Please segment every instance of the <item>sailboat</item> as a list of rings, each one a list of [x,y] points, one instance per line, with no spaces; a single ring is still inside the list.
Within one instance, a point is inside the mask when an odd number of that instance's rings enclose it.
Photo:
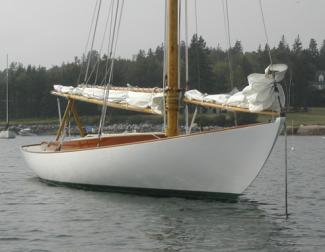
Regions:
[[[6,139],[15,138],[15,132],[12,131],[9,127],[9,84],[9,77],[8,60],[8,55],[7,57],[7,62],[6,79],[6,125],[4,130],[0,131],[0,139]]]
[[[67,87],[56,85],[52,94],[68,100],[66,108],[55,141],[22,146],[22,152],[27,164],[41,180],[45,182],[82,188],[165,196],[204,198],[234,199],[241,195],[257,176],[270,154],[286,119],[273,105],[281,106],[280,83],[286,70],[286,65],[272,65],[268,67],[265,74],[254,74],[249,78],[252,83],[249,88],[232,98],[232,103],[220,104],[217,95],[207,96],[195,90],[188,91],[183,100],[184,104],[235,111],[264,114],[272,117],[271,122],[225,128],[193,133],[191,128],[195,119],[195,114],[190,125],[185,132],[181,132],[179,125],[180,96],[178,62],[178,0],[168,0],[167,8],[168,28],[166,88],[150,88],[99,86],[80,85],[76,87]],[[110,107],[146,113],[166,115],[166,129],[162,132],[117,134],[107,135],[99,133],[95,136],[87,137],[77,112],[75,100],[100,105],[105,109]],[[81,138],[63,141],[63,136],[68,114],[72,114],[80,131]],[[252,97],[263,97],[269,105],[257,104]],[[242,105],[239,98],[244,94],[247,105]],[[253,92],[256,88],[260,93]]]

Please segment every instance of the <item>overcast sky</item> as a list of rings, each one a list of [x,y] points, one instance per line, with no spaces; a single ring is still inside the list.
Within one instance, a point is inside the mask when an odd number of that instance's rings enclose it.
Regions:
[[[45,66],[59,65],[63,62],[73,61],[74,57],[82,55],[85,45],[95,0],[1,0],[0,15],[0,69],[5,68],[5,59],[8,52],[11,61],[21,62],[25,65],[29,64]],[[303,42],[304,46],[308,46],[309,38],[315,38],[320,46],[325,37],[325,0],[263,0],[263,5],[271,46],[277,45],[283,33],[289,44],[293,43],[295,37],[299,34]],[[164,0],[125,0],[125,4],[118,48],[117,55],[130,58],[141,49],[154,48],[163,42]],[[259,44],[265,44],[265,38],[258,0],[229,0],[229,6],[231,33],[232,41],[241,40],[245,51],[256,50]],[[224,48],[226,44],[221,0],[197,0],[198,14],[198,33],[204,36],[209,46],[215,46],[219,44]],[[190,29],[191,35],[195,30],[194,0],[188,0],[189,5]],[[109,0],[103,0],[103,10],[107,7]]]

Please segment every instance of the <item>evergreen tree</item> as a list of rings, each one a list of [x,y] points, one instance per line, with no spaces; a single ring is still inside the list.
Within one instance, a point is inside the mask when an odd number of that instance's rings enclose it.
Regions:
[[[302,50],[302,43],[300,39],[300,36],[298,35],[294,42],[293,47],[293,53],[295,54],[299,54]]]
[[[234,43],[236,44],[232,47],[231,52],[233,54],[242,54],[243,52],[243,48],[241,43],[242,42],[238,40]]]
[[[199,38],[196,33],[192,38],[189,50],[189,70],[190,74],[189,79],[189,84],[191,89],[198,89],[204,92],[211,92],[217,88],[213,84],[212,67],[209,61],[209,50],[206,46],[206,41],[200,36]]]
[[[288,45],[287,43],[284,35],[282,35],[281,40],[278,45],[278,50],[283,51],[289,52],[288,51],[290,50]]]
[[[319,53],[316,40],[312,38],[310,41],[309,46],[308,52],[311,57],[311,58],[316,59],[319,55]]]
[[[321,45],[319,56],[319,68],[323,70],[325,70],[325,40],[323,40],[322,47]]]
[[[80,58],[75,57],[71,63],[67,63],[47,69],[43,67],[27,66],[17,63],[12,63],[9,70],[10,82],[10,113],[13,118],[46,117],[57,117],[57,105],[55,99],[50,93],[55,83],[66,85],[76,85],[81,71],[82,73],[81,80],[83,80],[87,63],[87,58],[91,57],[92,63],[97,62],[99,55],[97,51],[93,51]],[[290,49],[283,35],[277,46],[271,50],[273,63],[284,63],[289,65],[288,84],[291,74],[293,86],[290,86],[293,104],[297,108],[308,106],[325,106],[324,92],[314,92],[309,84],[315,77],[315,73],[319,70],[325,70],[325,40],[323,40],[319,50],[315,39],[311,39],[308,48],[304,49],[298,35]],[[231,89],[228,57],[227,51],[218,46],[214,48],[208,48],[204,39],[200,36],[193,35],[189,51],[190,89],[198,89],[203,92],[212,93],[218,93],[227,92]],[[113,76],[113,85],[124,85],[128,83],[135,86],[146,87],[162,86],[162,79],[164,51],[164,46],[160,45],[156,49],[147,51],[141,50],[131,59],[116,58]],[[269,63],[268,48],[260,46],[256,51],[243,53],[243,47],[240,41],[237,41],[230,51],[233,74],[234,86],[241,88],[247,84],[247,75],[254,72],[263,73],[265,68]],[[5,93],[6,75],[5,70],[0,72],[0,121],[5,119]],[[101,83],[105,73],[107,55],[101,56],[98,74],[97,83]],[[185,44],[181,43],[181,78],[182,88],[184,87],[185,63]],[[82,107],[83,114],[98,114],[96,107],[81,103],[77,105]],[[94,81],[96,75],[94,73],[90,83]],[[94,68],[91,63],[90,72]]]

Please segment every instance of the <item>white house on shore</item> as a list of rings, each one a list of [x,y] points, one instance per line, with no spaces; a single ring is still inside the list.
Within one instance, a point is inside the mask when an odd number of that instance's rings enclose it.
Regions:
[[[318,71],[316,72],[315,81],[314,81],[311,83],[313,87],[317,89],[318,90],[325,90],[325,72],[324,70],[322,71]]]

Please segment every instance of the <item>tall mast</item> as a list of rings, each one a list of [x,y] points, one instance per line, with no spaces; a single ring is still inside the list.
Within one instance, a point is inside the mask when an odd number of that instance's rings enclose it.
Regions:
[[[6,77],[6,124],[8,128],[9,125],[9,89],[8,85],[9,81],[9,77],[8,60],[8,53],[6,59],[7,64]]]
[[[179,98],[178,75],[178,27],[178,0],[168,0],[168,61],[167,72],[168,84],[166,104],[167,114],[167,126],[166,133],[168,137],[177,136],[178,134],[178,128]]]

